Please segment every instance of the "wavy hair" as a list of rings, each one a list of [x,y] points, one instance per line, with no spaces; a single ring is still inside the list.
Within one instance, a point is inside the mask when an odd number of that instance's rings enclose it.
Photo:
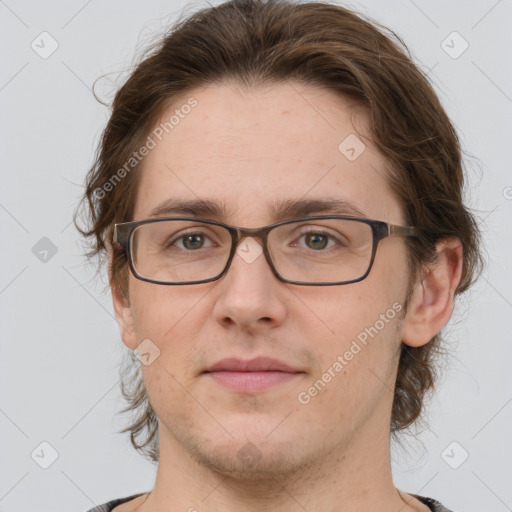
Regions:
[[[455,293],[460,294],[469,288],[481,268],[480,235],[475,219],[463,202],[464,180],[462,153],[458,137],[427,76],[414,62],[404,42],[392,31],[370,19],[338,5],[318,2],[299,2],[287,0],[231,0],[214,7],[205,8],[176,23],[149,47],[114,97],[110,116],[97,150],[95,160],[86,177],[85,192],[75,214],[75,226],[90,243],[89,257],[100,256],[100,268],[112,239],[112,228],[115,223],[132,220],[138,176],[136,165],[106,194],[106,184],[143,144],[156,121],[166,108],[196,88],[230,81],[248,88],[293,80],[322,87],[341,94],[367,107],[371,121],[371,137],[388,164],[389,181],[406,214],[409,224],[419,227],[420,237],[406,239],[411,284],[424,264],[435,262],[437,241],[456,236],[463,244],[463,263],[462,278]],[[442,353],[439,333],[426,345],[416,348],[402,344],[394,394],[390,429],[392,433],[405,429],[419,418],[426,393],[434,388],[437,356]],[[133,446],[153,461],[158,461],[158,420],[149,402],[137,360],[132,354],[122,369],[122,392],[129,405],[122,412],[133,412],[133,422],[121,432],[129,432]],[[114,245],[111,272],[114,284],[128,300],[128,269],[124,252]],[[81,213],[87,222],[84,228],[77,223]]]

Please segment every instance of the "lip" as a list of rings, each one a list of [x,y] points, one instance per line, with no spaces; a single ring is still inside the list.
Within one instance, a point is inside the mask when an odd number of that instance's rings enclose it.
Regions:
[[[209,367],[204,371],[208,372],[229,371],[236,372],[260,372],[275,371],[293,373],[303,373],[299,370],[295,369],[283,362],[276,359],[265,357],[258,357],[253,359],[247,360],[236,358],[228,358],[220,360]]]
[[[215,382],[224,387],[233,391],[243,393],[262,392],[295,379],[305,373],[296,369],[279,360],[265,357],[260,357],[255,359],[247,360],[233,358],[229,358],[221,360],[209,367],[204,373]]]

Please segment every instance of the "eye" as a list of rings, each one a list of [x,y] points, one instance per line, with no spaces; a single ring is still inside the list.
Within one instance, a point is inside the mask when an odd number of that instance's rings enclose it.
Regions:
[[[329,237],[324,234],[318,233],[309,233],[304,235],[305,242],[308,248],[316,250],[325,249],[329,241]]]
[[[189,232],[191,233],[182,234],[181,236],[173,237],[166,245],[167,249],[173,246],[175,246],[180,249],[187,250],[195,250],[200,249],[206,247],[211,247],[215,244],[204,234],[199,232]]]
[[[339,239],[330,233],[316,229],[311,229],[311,230],[302,234],[299,238],[299,240],[303,239],[306,247],[313,250],[317,251],[321,251],[325,249],[329,249],[336,245],[341,246],[346,246],[346,244],[342,243]]]

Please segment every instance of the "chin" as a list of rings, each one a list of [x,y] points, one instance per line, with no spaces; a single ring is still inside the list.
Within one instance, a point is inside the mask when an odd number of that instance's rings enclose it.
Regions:
[[[232,442],[229,447],[225,446],[199,450],[194,451],[193,456],[197,462],[215,472],[235,480],[267,481],[291,476],[312,465],[314,461],[303,453],[299,455],[296,448],[292,451],[291,447],[283,446],[279,447],[268,442],[264,448],[249,441],[239,447]]]
[[[211,438],[207,440],[200,440],[196,437],[195,442],[190,443],[190,438],[187,448],[191,456],[201,465],[213,471],[236,480],[252,480],[257,481],[281,479],[286,476],[291,476],[315,464],[323,447],[313,447],[306,444],[302,436],[296,437],[291,435],[290,431],[285,428],[278,432],[275,419],[271,422],[261,422],[256,426],[253,418],[251,422],[238,422],[235,429],[233,422],[222,423],[233,436],[225,435],[220,438]]]

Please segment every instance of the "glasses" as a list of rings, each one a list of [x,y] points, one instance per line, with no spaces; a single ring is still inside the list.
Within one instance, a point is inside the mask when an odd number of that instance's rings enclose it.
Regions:
[[[163,285],[180,285],[204,283],[217,280],[226,274],[236,252],[247,260],[250,251],[252,260],[262,252],[276,277],[283,282],[301,285],[339,285],[359,282],[367,277],[373,264],[378,244],[383,239],[389,236],[417,237],[417,228],[390,224],[382,221],[355,217],[322,215],[306,217],[278,222],[262,228],[248,229],[235,227],[211,220],[184,217],[174,218],[156,218],[115,224],[113,241],[124,247],[132,274],[140,280]],[[237,249],[239,242],[245,237],[261,238],[263,248],[255,241],[244,246],[247,256],[240,254],[243,249]]]

